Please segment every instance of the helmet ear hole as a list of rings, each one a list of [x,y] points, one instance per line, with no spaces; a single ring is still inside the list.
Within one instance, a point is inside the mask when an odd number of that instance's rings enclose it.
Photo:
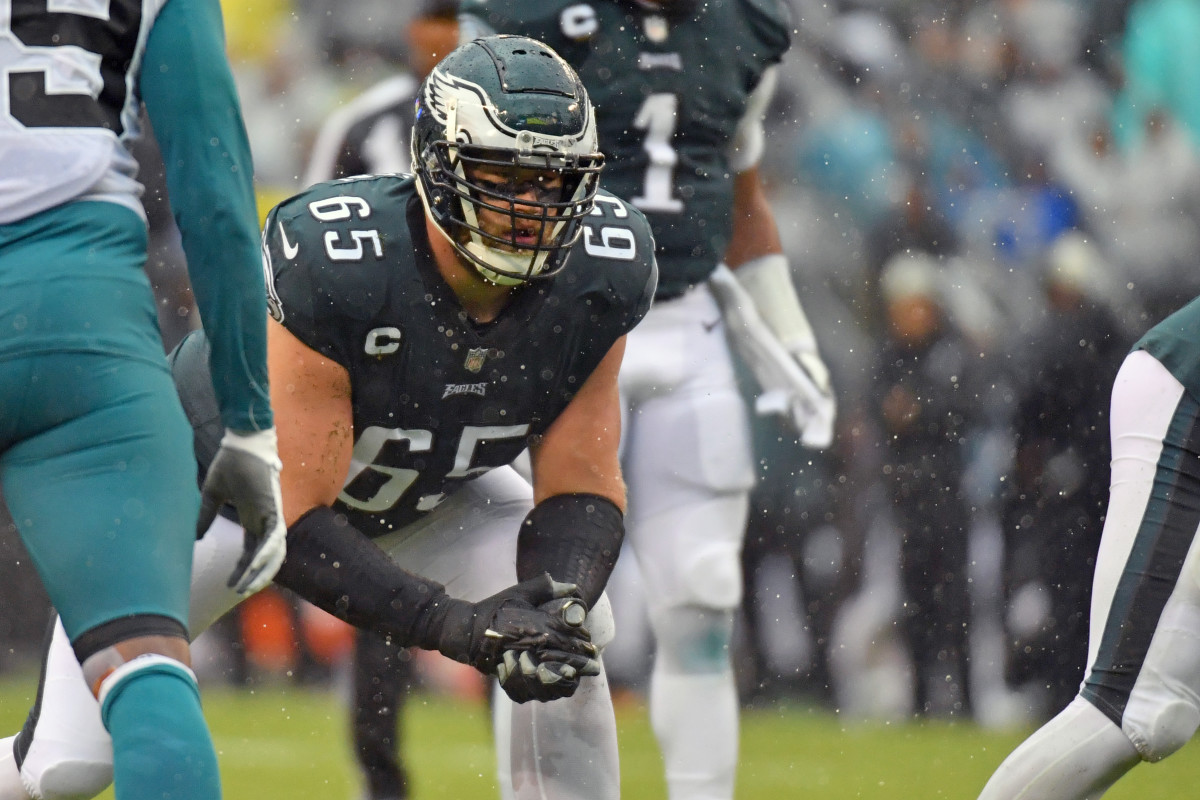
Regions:
[[[591,210],[604,157],[599,153],[593,109],[581,81],[573,69],[550,48],[535,40],[517,36],[490,36],[463,45],[444,58],[425,79],[418,94],[416,119],[411,140],[418,189],[430,218],[458,253],[492,282],[521,282],[552,275],[564,266],[567,252],[582,232],[582,220]]]

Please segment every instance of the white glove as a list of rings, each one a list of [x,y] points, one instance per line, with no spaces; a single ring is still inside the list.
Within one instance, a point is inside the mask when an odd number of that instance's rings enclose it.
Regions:
[[[789,415],[805,446],[818,449],[827,447],[832,443],[836,404],[830,385],[829,372],[819,355],[814,335],[797,297],[784,256],[776,254],[753,259],[734,271],[720,264],[710,278],[709,285],[721,308],[731,342],[759,383],[761,393],[756,402],[756,411],[761,414],[778,413]]]
[[[227,503],[235,507],[244,532],[244,550],[227,584],[241,594],[251,594],[265,587],[272,579],[284,560],[286,552],[286,530],[282,508],[279,474],[282,466],[277,454],[277,440],[275,428],[245,434],[227,430],[206,475],[202,491],[202,501],[198,523],[198,536],[207,531],[222,505]]]

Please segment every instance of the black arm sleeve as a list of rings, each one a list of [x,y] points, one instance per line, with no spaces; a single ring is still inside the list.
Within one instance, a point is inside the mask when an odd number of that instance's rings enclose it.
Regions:
[[[624,536],[623,515],[617,506],[605,497],[589,494],[554,495],[536,505],[523,522],[518,537],[516,561],[518,580],[525,580],[547,572],[556,580],[576,584],[589,609],[598,600],[615,566]]]
[[[442,585],[404,570],[367,537],[328,506],[318,506],[307,512],[288,529],[286,559],[273,580],[311,603],[356,627],[389,636],[398,647],[413,645],[437,651],[448,616],[469,615],[470,603],[447,596]]]

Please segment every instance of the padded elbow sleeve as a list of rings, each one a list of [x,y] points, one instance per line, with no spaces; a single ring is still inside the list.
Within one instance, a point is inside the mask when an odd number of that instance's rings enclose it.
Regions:
[[[519,580],[525,580],[547,572],[556,580],[576,584],[589,609],[595,606],[615,566],[624,536],[623,514],[613,502],[601,496],[589,494],[554,495],[536,505],[524,520],[518,537],[516,566]]]

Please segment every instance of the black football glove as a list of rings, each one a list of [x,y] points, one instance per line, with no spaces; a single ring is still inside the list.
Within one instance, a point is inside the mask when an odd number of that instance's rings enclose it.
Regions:
[[[582,677],[600,675],[600,665],[593,646],[590,653],[570,652],[547,646],[540,646],[527,649],[507,649],[497,667],[497,674],[501,686],[510,699],[519,704],[533,700],[544,702],[572,696],[578,688]],[[554,600],[543,605],[542,609],[561,618],[566,624],[586,634],[584,626],[586,608],[580,600],[567,598]]]
[[[573,597],[572,602],[579,603],[576,585],[554,581],[547,573],[543,575],[517,584],[476,603],[447,598],[440,602],[443,607],[436,637],[436,649],[452,659],[469,664],[485,674],[495,675],[506,651],[543,650],[573,656],[594,657],[596,651],[585,628],[570,624],[564,617],[561,604],[551,602]]]
[[[277,454],[276,433],[274,427],[262,431],[243,433],[227,430],[206,475],[202,491],[202,500],[197,529],[197,536],[203,536],[214,520],[221,506],[227,503],[233,505],[244,530],[244,551],[228,581],[228,586],[243,594],[253,594],[270,583],[286,555],[286,531],[282,509],[279,473],[282,466]]]

